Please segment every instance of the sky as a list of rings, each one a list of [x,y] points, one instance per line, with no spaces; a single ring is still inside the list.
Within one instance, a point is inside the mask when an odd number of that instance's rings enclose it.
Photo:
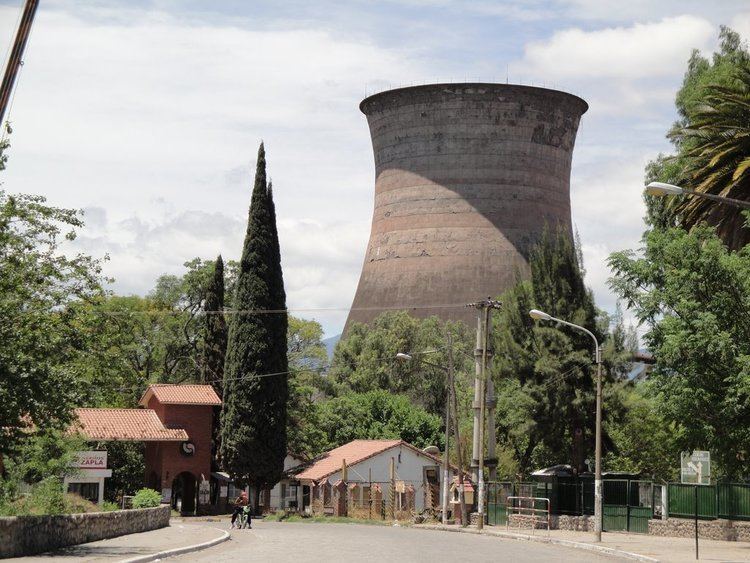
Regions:
[[[671,148],[664,135],[675,119],[674,100],[693,48],[709,55],[717,44],[719,25],[727,25],[750,38],[750,6],[747,1],[639,0],[443,0],[333,1],[153,0],[105,1],[41,0],[9,115],[13,128],[8,167],[0,176],[4,191],[46,195],[50,204],[84,210],[86,224],[71,250],[109,258],[104,267],[116,293],[146,295],[161,273],[180,274],[190,258],[239,258],[244,236],[258,144],[264,140],[276,204],[288,305],[296,315],[321,321],[327,337],[340,333],[354,294],[367,244],[373,205],[374,166],[368,126],[357,105],[366,95],[396,86],[451,81],[499,81],[557,88],[579,95],[591,105],[582,119],[574,152],[571,185],[572,218],[581,238],[587,280],[601,309],[614,312],[617,298],[607,289],[607,256],[613,251],[637,247],[644,228],[642,192],[645,163]],[[22,0],[0,0],[0,48],[6,57],[20,15]]]

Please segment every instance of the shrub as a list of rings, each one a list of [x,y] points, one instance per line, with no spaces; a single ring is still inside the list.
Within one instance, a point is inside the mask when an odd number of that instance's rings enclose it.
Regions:
[[[103,512],[107,512],[119,510],[120,507],[119,507],[117,503],[108,501],[104,501],[99,509]]]
[[[64,492],[61,480],[56,477],[47,477],[33,487],[29,500],[30,507],[33,513],[52,515],[63,514],[69,512],[69,503]]]
[[[133,498],[132,505],[134,509],[141,508],[150,508],[159,506],[161,502],[162,496],[159,492],[148,488],[143,488],[136,492]]]

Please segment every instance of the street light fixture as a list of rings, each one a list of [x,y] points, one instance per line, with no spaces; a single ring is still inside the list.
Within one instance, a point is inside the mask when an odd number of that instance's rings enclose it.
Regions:
[[[584,327],[563,320],[552,316],[542,311],[535,309],[531,309],[528,314],[535,320],[540,321],[553,321],[570,327],[588,334],[593,339],[595,346],[595,361],[597,365],[596,413],[595,452],[595,512],[594,516],[595,520],[594,527],[596,542],[601,542],[602,522],[602,481],[601,477],[602,415],[602,380],[601,349],[598,341],[593,333]]]
[[[646,186],[644,191],[648,195],[660,197],[670,195],[677,195],[679,196],[690,195],[714,201],[743,209],[750,209],[750,202],[716,195],[702,192],[662,182],[651,182]]]

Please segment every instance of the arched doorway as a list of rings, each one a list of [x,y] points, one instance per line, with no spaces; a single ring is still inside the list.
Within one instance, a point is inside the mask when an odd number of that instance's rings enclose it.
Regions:
[[[196,503],[196,478],[191,472],[182,472],[175,477],[172,484],[172,507],[182,514],[191,514],[195,513]]]

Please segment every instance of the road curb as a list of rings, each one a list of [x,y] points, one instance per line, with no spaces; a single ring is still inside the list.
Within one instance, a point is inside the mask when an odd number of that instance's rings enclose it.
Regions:
[[[491,530],[485,530],[481,531],[471,528],[462,528],[446,527],[435,525],[416,525],[411,527],[416,529],[440,531],[445,531],[457,533],[466,533],[480,535],[484,535],[517,540],[553,544],[571,548],[595,552],[647,563],[660,563],[658,559],[614,548],[599,546],[588,543],[561,539],[544,536],[538,536]]]
[[[228,540],[230,537],[230,532],[216,528],[212,528],[221,532],[221,536],[211,540],[197,544],[172,549],[138,557],[121,560],[120,563],[143,563],[203,550],[211,547]]]

